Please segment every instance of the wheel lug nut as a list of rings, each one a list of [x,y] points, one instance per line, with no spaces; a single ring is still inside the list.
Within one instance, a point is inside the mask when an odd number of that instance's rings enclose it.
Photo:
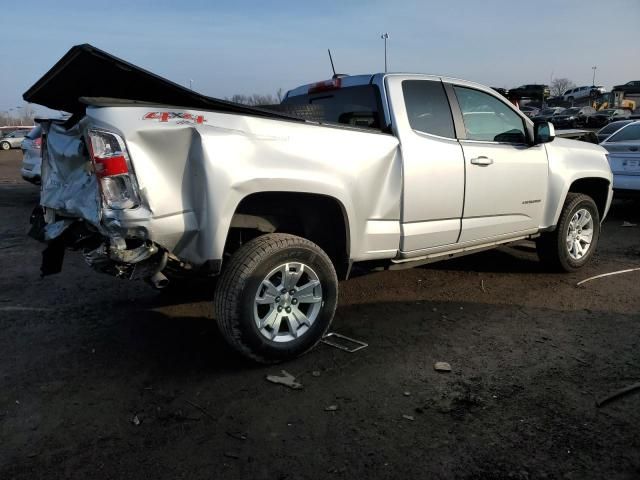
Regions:
[[[278,303],[279,303],[281,299],[280,296],[278,296],[275,298],[275,302]]]
[[[287,313],[290,313],[291,312],[291,308],[289,307],[287,307],[286,310]]]
[[[289,292],[290,295],[294,295],[295,294],[295,290],[293,289],[292,288]]]
[[[282,306],[278,306],[277,309],[278,312],[280,312],[284,309],[283,308]]]
[[[281,291],[282,295],[283,294],[287,293],[287,291],[284,287]]]
[[[291,303],[294,305],[296,305],[298,302],[298,300],[294,298]]]

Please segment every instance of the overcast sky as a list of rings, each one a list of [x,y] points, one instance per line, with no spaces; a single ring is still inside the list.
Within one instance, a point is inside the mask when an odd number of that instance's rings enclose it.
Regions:
[[[21,95],[74,44],[88,43],[186,86],[192,78],[194,90],[219,98],[235,94],[270,93],[331,77],[326,49],[330,47],[339,73],[371,73],[384,70],[382,32],[389,32],[389,70],[440,74],[464,78],[497,87],[513,87],[525,83],[549,83],[550,77],[567,77],[579,85],[591,85],[592,66],[597,65],[596,83],[611,86],[640,78],[640,0],[524,0],[361,1],[357,0],[242,1],[172,0],[87,2],[32,0],[14,3],[13,14],[3,18],[0,35],[0,111],[24,104]]]

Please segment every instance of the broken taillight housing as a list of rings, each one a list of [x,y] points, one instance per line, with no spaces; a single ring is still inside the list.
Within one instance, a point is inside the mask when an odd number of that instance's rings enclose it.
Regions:
[[[138,192],[129,157],[123,139],[115,133],[92,129],[88,131],[89,143],[89,149],[96,176],[98,177],[103,200],[107,207],[120,210],[134,208],[140,204]]]

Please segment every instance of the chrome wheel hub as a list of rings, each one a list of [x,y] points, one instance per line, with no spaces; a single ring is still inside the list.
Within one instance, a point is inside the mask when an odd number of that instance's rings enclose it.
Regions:
[[[316,320],[321,309],[323,300],[321,284],[318,275],[308,266],[297,261],[280,265],[267,274],[260,284],[256,293],[254,305],[254,320],[258,329],[263,336],[274,342],[287,342],[295,340],[306,333]]]
[[[587,209],[580,209],[573,216],[569,224],[566,241],[567,250],[570,257],[575,260],[579,260],[587,254],[590,248],[593,239],[594,227],[593,217]]]

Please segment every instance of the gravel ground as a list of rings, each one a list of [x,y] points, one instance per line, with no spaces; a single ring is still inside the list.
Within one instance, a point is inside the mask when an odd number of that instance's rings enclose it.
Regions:
[[[573,274],[550,274],[541,269],[531,243],[522,244],[413,270],[378,273],[341,282],[341,298],[333,330],[367,342],[371,346],[353,355],[322,345],[304,357],[277,367],[256,366],[238,358],[219,339],[211,314],[211,288],[205,284],[184,293],[155,292],[142,283],[120,281],[90,271],[78,254],[68,254],[63,274],[39,279],[41,245],[25,236],[29,214],[38,197],[38,189],[21,181],[17,173],[20,151],[0,152],[0,475],[1,479],[74,478],[268,479],[353,478],[603,479],[640,478],[640,392],[632,393],[597,409],[594,400],[640,380],[640,271],[594,281],[576,289],[575,282],[595,274],[640,266],[640,227],[622,227],[623,220],[640,224],[640,202],[616,202],[604,228],[597,257],[581,271]],[[282,368],[295,375],[305,388],[294,390],[265,381],[266,374],[278,374]],[[450,362],[451,373],[434,372],[435,361]]]

